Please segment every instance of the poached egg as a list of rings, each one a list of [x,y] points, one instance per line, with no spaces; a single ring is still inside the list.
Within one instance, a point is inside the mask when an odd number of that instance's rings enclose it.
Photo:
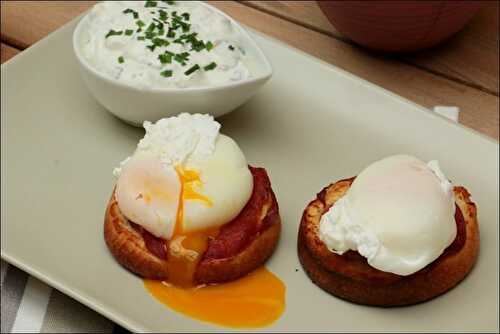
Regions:
[[[242,151],[232,139],[219,133],[220,125],[210,115],[199,115],[182,114],[178,116],[160,120],[155,124],[145,122],[146,133],[132,156],[124,161],[115,172],[118,177],[115,194],[120,210],[127,219],[141,226],[156,237],[166,240],[168,244],[170,276],[173,283],[183,286],[190,285],[197,262],[206,249],[208,238],[217,234],[218,228],[234,219],[248,202],[253,190],[253,178]]]
[[[331,251],[341,255],[349,250],[354,250],[368,259],[368,264],[377,269],[401,275],[410,275],[421,269],[439,257],[446,248],[452,243],[456,236],[456,223],[454,217],[455,205],[452,186],[440,169],[437,161],[432,161],[427,164],[414,157],[406,155],[396,155],[385,158],[370,165],[358,175],[345,195],[338,200],[320,219],[319,237]]]
[[[266,326],[275,321],[283,312],[285,305],[285,286],[282,281],[268,270],[262,267],[237,280],[220,285],[193,286],[193,277],[198,261],[206,249],[209,237],[216,235],[220,226],[229,222],[238,215],[250,198],[253,190],[253,178],[243,154],[236,143],[230,138],[219,133],[220,126],[211,116],[182,114],[176,117],[160,120],[155,124],[144,122],[146,133],[132,156],[124,161],[114,172],[118,177],[115,193],[119,208],[124,216],[157,237],[164,239],[168,255],[169,282],[144,279],[144,285],[148,292],[159,301],[172,309],[200,320],[230,327],[251,328]]]

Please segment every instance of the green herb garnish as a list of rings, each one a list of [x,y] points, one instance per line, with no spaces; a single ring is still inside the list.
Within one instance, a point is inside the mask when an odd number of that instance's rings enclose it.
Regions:
[[[183,66],[185,66],[187,61],[189,60],[189,53],[185,52],[181,53],[174,56],[174,60],[181,64]]]
[[[160,16],[160,20],[162,21],[166,21],[168,18],[168,13],[165,11],[161,9],[159,11]]]
[[[172,62],[172,55],[170,54],[160,54],[158,57],[158,58],[162,64],[168,64]]]
[[[164,27],[164,23],[161,21],[155,18],[152,19],[156,22],[157,22],[157,23],[156,27],[161,30],[163,30]]]
[[[172,12],[173,19],[172,20],[172,28],[174,29],[178,29],[176,28],[181,27],[184,33],[190,30],[190,27],[191,25],[183,21],[183,17],[179,16],[178,16],[176,11]]]
[[[180,16],[176,10],[169,12],[173,7],[162,7],[160,3],[165,3],[169,5],[174,5],[176,1],[160,1],[146,0],[143,5],[147,8],[153,8],[148,11],[154,16],[150,22],[145,22],[139,19],[139,13],[131,8],[127,8],[123,10],[123,14],[131,14],[135,21],[136,28],[135,33],[143,32],[141,35],[136,37],[138,41],[151,41],[145,47],[152,52],[157,48],[166,48],[172,43],[177,43],[183,45],[190,45],[190,52],[173,53],[165,49],[157,58],[162,65],[171,64],[173,60],[183,66],[187,65],[192,51],[199,52],[203,50],[211,51],[215,46],[212,42],[199,39],[197,32],[191,32],[190,13],[184,11]],[[196,64],[187,69],[184,74],[188,76],[199,70],[209,71],[213,70],[218,66],[214,61],[204,66]],[[130,36],[134,36],[134,29],[128,29],[116,31],[112,29],[106,34],[106,37],[123,35]],[[174,74],[172,69],[159,72],[164,77],[170,77]],[[120,56],[117,60],[121,64],[125,62],[124,56]],[[235,50],[235,46],[229,45],[231,51]]]
[[[171,28],[169,28],[166,36],[170,38],[175,38],[176,35],[174,30]]]
[[[215,69],[217,66],[218,65],[214,62],[213,62],[209,64],[203,67],[203,68],[205,71],[209,71]]]
[[[118,36],[123,34],[123,31],[119,30],[121,31],[116,31],[112,29],[106,34],[105,38],[107,38],[113,36]]]
[[[155,28],[156,27],[154,23],[150,23],[146,30],[147,31],[148,31],[152,32]]]
[[[157,33],[150,31],[146,31],[144,35],[145,38],[148,39],[152,39],[158,35]]]
[[[186,75],[189,75],[196,71],[200,69],[200,66],[197,64],[193,66],[183,73]]]
[[[161,38],[154,38],[152,41],[154,45],[158,46],[159,47],[165,47],[169,45],[171,43],[166,40]]]
[[[139,17],[139,16],[138,12],[129,8],[128,8],[123,11],[124,14],[132,13],[134,19],[138,19]]]
[[[171,70],[165,70],[160,73],[163,77],[171,77],[173,75],[173,71]]]

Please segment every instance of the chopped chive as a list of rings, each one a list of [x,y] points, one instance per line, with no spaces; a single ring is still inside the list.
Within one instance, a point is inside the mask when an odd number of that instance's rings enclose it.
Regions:
[[[137,40],[142,41],[146,40],[145,39],[145,37],[144,36],[141,36],[137,37]]]
[[[160,54],[158,57],[158,58],[162,64],[167,64],[172,62],[172,55],[170,54],[166,54]]]
[[[206,71],[209,71],[215,69],[217,66],[218,65],[214,62],[211,63],[203,67],[205,68],[202,68]]]
[[[153,31],[155,28],[156,27],[154,23],[150,23],[150,24],[147,28],[146,30],[149,31]]]
[[[129,36],[133,34],[133,30],[132,29],[128,29],[126,30],[125,31],[125,35]]]
[[[165,24],[161,21],[155,18],[152,19],[156,22],[157,22],[156,28],[157,27],[159,29],[163,29],[164,25]]]
[[[149,50],[153,52],[155,50],[156,46],[157,45],[149,45],[147,46],[146,46]]]
[[[145,6],[146,8],[151,7],[156,7],[157,5],[157,1],[147,0],[145,4]]]
[[[152,39],[157,36],[157,33],[150,31],[146,31],[144,35],[146,39]]]
[[[197,64],[193,66],[183,73],[186,75],[189,75],[196,71],[200,69],[200,66]]]
[[[166,36],[170,38],[175,38],[176,36],[175,31],[171,28],[169,28]]]
[[[112,29],[105,35],[105,38],[109,38],[107,37],[122,35],[123,33],[123,31],[119,30],[121,31],[116,31]]]
[[[152,41],[154,45],[158,46],[159,47],[165,46],[165,47],[169,45],[171,43],[166,40],[161,38],[154,38]]]
[[[183,66],[185,66],[187,61],[189,60],[189,53],[185,52],[179,54],[175,54],[174,59],[176,61],[182,65]]]
[[[203,50],[204,48],[205,50],[205,45],[203,41],[197,41],[194,43],[192,43],[192,47],[191,50],[196,50],[194,51],[199,52]]]
[[[159,11],[160,16],[160,20],[162,21],[166,21],[168,18],[168,13],[165,11],[161,9]]]
[[[187,21],[190,20],[190,14],[186,12],[180,15]]]
[[[144,27],[145,25],[145,24],[142,20],[138,20],[134,23],[136,23],[136,25],[140,27]]]
[[[235,48],[231,45],[228,46],[229,50],[234,51]]]
[[[212,50],[214,46],[212,42],[210,41],[208,41],[205,45],[205,47],[207,50],[208,51]]]
[[[183,32],[188,32],[190,30],[190,26],[192,25],[188,24],[181,24],[181,25]]]
[[[175,1],[161,1],[163,2],[169,4],[167,5],[171,5],[175,4]]]
[[[190,27],[191,25],[183,21],[181,17],[177,15],[177,14],[175,11],[171,13],[173,17],[172,22],[173,28],[176,29],[179,27],[181,27],[184,33],[190,30]]]
[[[164,70],[166,71],[162,71],[160,74],[164,77],[171,77],[173,73],[173,71],[171,70]]]
[[[118,57],[118,63],[121,63],[119,64],[124,63],[124,59],[123,56],[119,56],[121,57]]]
[[[192,50],[194,50],[198,52],[206,48],[206,47],[205,43],[201,40],[196,39],[197,33],[191,33],[193,34],[186,35],[185,40],[186,38],[187,42],[191,43]]]
[[[124,14],[132,13],[134,19],[138,19],[139,17],[138,11],[137,13],[136,11],[129,8],[128,8],[123,11]]]

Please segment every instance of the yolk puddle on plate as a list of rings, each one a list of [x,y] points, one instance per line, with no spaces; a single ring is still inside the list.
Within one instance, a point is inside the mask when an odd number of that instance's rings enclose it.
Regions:
[[[255,328],[269,325],[279,318],[285,308],[285,287],[281,280],[265,268],[262,267],[237,280],[221,284],[190,288],[180,288],[165,282],[154,280],[144,280],[144,284],[147,290],[157,299],[174,310],[197,319],[228,327],[239,328]]]

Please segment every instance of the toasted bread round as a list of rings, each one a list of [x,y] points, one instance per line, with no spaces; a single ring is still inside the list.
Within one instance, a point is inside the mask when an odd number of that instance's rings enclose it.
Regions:
[[[479,230],[477,220],[476,206],[470,199],[470,195],[466,189],[458,186],[454,188],[456,207],[457,236],[455,240],[441,255],[438,259],[412,275],[404,276],[378,270],[370,266],[364,257],[353,250],[340,255],[331,252],[319,238],[319,225],[321,217],[338,199],[344,195],[351,185],[355,178],[351,178],[334,183],[323,189],[304,211],[300,225],[298,240],[298,253],[301,264],[312,281],[326,291],[338,297],[355,303],[380,306],[399,306],[413,304],[425,301],[441,294],[452,288],[464,278],[474,265],[479,251]]]
[[[254,191],[260,191],[266,193],[253,194],[243,211],[247,215],[241,219],[254,220],[258,226],[256,235],[253,235],[251,241],[240,250],[231,255],[220,258],[215,257],[202,256],[193,277],[194,284],[220,283],[236,279],[247,274],[262,265],[272,254],[279,239],[281,227],[278,205],[265,170],[257,168],[251,168],[254,179]],[[105,241],[110,251],[119,263],[131,271],[144,278],[163,280],[168,280],[168,259],[162,259],[148,250],[143,236],[121,212],[113,192],[106,210],[104,226],[104,235]],[[257,207],[250,201],[265,198],[258,201]],[[230,223],[238,223],[241,214]],[[259,187],[255,187],[256,182],[260,182]],[[255,216],[248,218],[248,213]]]

